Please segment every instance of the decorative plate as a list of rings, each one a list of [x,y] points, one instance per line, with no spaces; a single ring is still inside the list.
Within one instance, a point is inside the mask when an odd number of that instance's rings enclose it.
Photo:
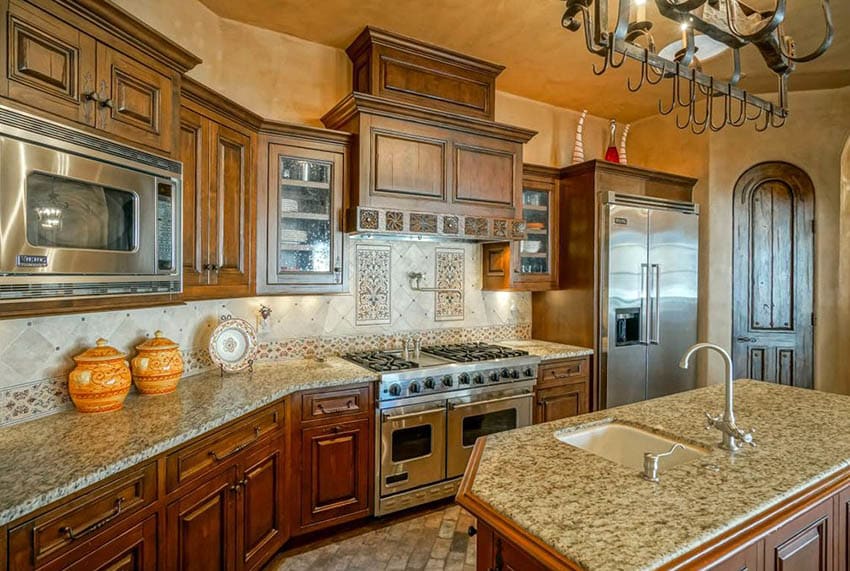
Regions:
[[[234,372],[243,370],[252,366],[257,349],[256,331],[246,320],[224,316],[221,323],[213,330],[209,345],[209,351],[212,362],[226,372]]]

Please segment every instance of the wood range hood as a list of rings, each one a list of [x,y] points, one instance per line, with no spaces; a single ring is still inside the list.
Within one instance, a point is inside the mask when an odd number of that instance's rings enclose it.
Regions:
[[[481,242],[520,239],[525,236],[525,224],[521,217],[523,145],[537,133],[530,130],[494,122],[495,80],[504,67],[368,26],[347,49],[353,68],[353,91],[321,119],[326,127],[353,133],[349,188],[347,192],[345,231],[354,235],[371,235],[384,238],[422,238]]]

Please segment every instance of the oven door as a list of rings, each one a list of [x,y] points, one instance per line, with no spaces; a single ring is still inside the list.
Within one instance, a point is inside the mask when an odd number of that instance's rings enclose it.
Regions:
[[[398,407],[382,411],[381,416],[381,434],[380,495],[385,496],[437,482],[443,480],[445,475],[445,429],[446,415],[445,400],[434,403]]]
[[[174,231],[179,229],[177,218],[179,197],[174,183],[147,173],[64,151],[7,137],[0,137],[0,229],[4,238],[0,243],[0,273],[34,275],[151,275],[175,273]],[[163,219],[158,229],[157,218]]]
[[[491,434],[530,425],[532,416],[532,402],[533,392],[531,388],[514,389],[481,393],[470,396],[448,400],[447,457],[447,478],[459,477],[464,473],[474,444],[477,438]]]

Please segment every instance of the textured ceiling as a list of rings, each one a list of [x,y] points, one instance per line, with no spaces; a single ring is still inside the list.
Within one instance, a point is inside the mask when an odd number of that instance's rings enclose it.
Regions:
[[[599,59],[586,51],[582,33],[571,33],[559,26],[564,3],[556,0],[293,0],[200,0],[221,16],[338,48],[345,48],[367,24],[403,34],[506,66],[496,85],[501,90],[555,105],[575,109],[588,109],[592,114],[630,121],[656,112],[660,88],[644,89],[634,95],[626,89],[626,79],[640,68],[632,63],[597,78],[590,69]],[[850,84],[850,0],[832,0],[834,20],[839,31],[831,51],[815,62],[801,65],[791,79],[791,89],[832,88]],[[802,53],[819,43],[823,30],[820,0],[791,0],[785,31],[795,37]],[[777,83],[753,46],[743,51],[745,86],[754,91],[772,91]],[[720,76],[728,75],[731,59],[727,53],[708,63],[706,68]],[[661,47],[679,34],[674,24],[655,28],[656,41]],[[750,0],[750,4],[760,8],[771,6],[775,0]]]

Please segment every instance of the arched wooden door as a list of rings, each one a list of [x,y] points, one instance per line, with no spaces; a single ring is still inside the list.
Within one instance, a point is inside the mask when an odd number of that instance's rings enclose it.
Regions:
[[[743,174],[737,182],[734,194],[733,331],[733,356],[736,378],[749,378],[808,388],[813,388],[813,333],[815,317],[813,311],[814,251],[814,188],[810,178],[804,171],[788,163],[772,162],[756,165]]]

